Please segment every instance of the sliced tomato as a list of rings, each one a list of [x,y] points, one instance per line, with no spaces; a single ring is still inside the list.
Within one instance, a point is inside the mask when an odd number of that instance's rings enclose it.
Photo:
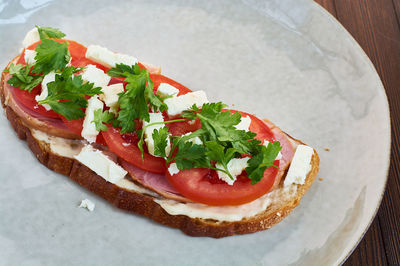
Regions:
[[[60,115],[60,116],[62,120],[68,128],[71,131],[75,133],[80,136],[83,128],[83,121],[84,119],[82,118],[78,120],[68,120],[64,117]]]
[[[159,74],[150,74],[150,78],[153,82],[154,88],[154,92],[155,94],[157,90],[159,85],[162,83],[166,83],[178,89],[179,91],[178,95],[182,95],[192,91],[183,85],[169,78]]]
[[[264,122],[255,116],[251,114],[244,112],[233,110],[229,110],[232,112],[230,113],[238,112],[244,117],[249,116],[251,119],[251,123],[249,129],[250,131],[255,133],[257,134],[255,138],[263,142],[265,140],[272,142],[270,141],[275,141],[275,139],[274,135],[272,131],[265,122]]]
[[[193,121],[186,121],[173,123],[165,124],[172,136],[180,136],[190,132],[193,132],[201,128],[201,125],[199,120],[197,119]],[[164,119],[167,120],[169,119]]]
[[[268,192],[271,188],[275,180],[278,171],[275,167],[270,167],[264,172],[264,176],[259,183],[251,186],[251,181],[247,176],[245,171],[239,176],[233,186],[230,185],[218,179],[217,174],[214,170],[206,169],[192,169],[181,171],[176,174],[171,176],[167,170],[166,174],[167,178],[176,189],[184,196],[196,202],[212,205],[237,205],[246,203],[256,199]],[[262,121],[253,115],[243,112],[239,112],[243,117],[248,116],[251,118],[250,131],[257,133],[256,138],[262,142],[265,140],[274,141],[274,135],[268,126]],[[185,131],[185,124],[175,125],[174,132]],[[275,161],[275,165],[279,166],[279,161]],[[239,111],[230,110],[232,113]]]
[[[238,177],[234,184],[232,186],[225,183],[215,182],[212,176],[215,171],[208,169],[193,169],[181,171],[172,176],[167,170],[166,176],[170,183],[184,196],[193,201],[209,205],[219,206],[230,205],[238,205],[250,202],[260,197],[265,194],[271,189],[278,171],[278,169],[274,167],[269,167],[264,173],[264,175],[260,182],[254,185],[251,184],[251,180],[244,175]],[[279,166],[279,162],[277,160],[274,165]]]
[[[107,131],[103,131],[102,135],[110,150],[126,161],[132,164],[141,169],[154,173],[158,173],[162,174],[166,172],[165,160],[162,158],[153,156],[146,152],[145,151],[143,161],[141,156],[141,152],[137,146],[138,139],[136,135],[130,134],[122,135],[118,129],[113,128],[110,126]]]
[[[23,90],[19,89],[15,89],[13,90],[13,94],[16,99],[18,102],[34,112],[47,117],[52,118],[59,118],[59,115],[52,110],[47,111],[42,105],[39,105],[34,96],[40,94],[41,89],[40,85],[36,87],[30,92]]]
[[[38,104],[35,97],[41,93],[41,85],[39,85],[30,92],[18,89],[14,89],[14,94],[18,101],[26,107],[34,112],[47,117],[53,118],[57,118],[62,117],[56,113],[52,110],[47,111],[43,106]],[[68,48],[70,52],[72,58],[71,63],[73,66],[80,67],[85,66],[89,64],[93,64],[105,71],[109,69],[88,59],[85,56],[87,49],[85,46],[74,41],[68,40],[55,40],[59,42],[64,42],[68,41],[69,45]],[[82,121],[79,120],[75,121],[68,121],[64,118],[63,120],[70,129],[74,132],[80,135],[82,128]],[[24,57],[26,51],[24,50],[18,60],[17,64],[26,64]],[[34,50],[40,42],[40,41],[31,45],[26,49]]]

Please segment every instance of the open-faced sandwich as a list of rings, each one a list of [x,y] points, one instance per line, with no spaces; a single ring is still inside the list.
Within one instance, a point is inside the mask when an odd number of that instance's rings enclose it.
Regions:
[[[56,29],[48,27],[36,27],[28,32],[23,42],[24,50],[10,62],[2,74],[0,92],[3,107],[10,122],[20,139],[26,140],[30,148],[40,162],[52,170],[65,175],[119,208],[148,217],[161,224],[180,229],[188,235],[219,237],[255,232],[269,228],[287,216],[292,209],[296,207],[316,176],[319,165],[319,157],[314,149],[291,137],[271,122],[241,111],[229,110],[222,102],[209,102],[204,91],[194,91],[160,74],[160,68],[139,61],[134,57],[112,52],[105,48],[97,45],[84,46],[74,41],[64,39],[65,34]]]

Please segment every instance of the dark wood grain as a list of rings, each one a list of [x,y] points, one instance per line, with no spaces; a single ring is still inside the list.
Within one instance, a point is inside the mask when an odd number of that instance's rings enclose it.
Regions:
[[[359,43],[374,64],[382,80],[387,94],[391,112],[392,138],[391,164],[389,172],[387,188],[378,214],[364,238],[344,265],[400,265],[400,3],[400,0],[315,0],[337,18]]]
[[[377,218],[371,225],[370,229],[356,249],[353,253],[344,264],[345,266],[350,265],[388,265],[387,259],[385,254],[385,250],[383,245],[378,245],[375,243],[383,243],[382,235],[380,229],[380,224]]]

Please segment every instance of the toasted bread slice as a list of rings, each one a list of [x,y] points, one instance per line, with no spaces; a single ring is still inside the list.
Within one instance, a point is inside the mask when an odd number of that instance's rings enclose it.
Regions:
[[[255,215],[232,221],[198,218],[180,214],[175,215],[167,212],[160,203],[164,200],[163,197],[136,184],[132,180],[128,180],[130,186],[122,186],[110,183],[84,165],[71,157],[61,155],[53,151],[49,143],[36,137],[34,133],[37,128],[33,127],[31,123],[17,114],[10,104],[9,94],[6,90],[5,72],[1,76],[0,93],[1,101],[7,117],[20,139],[26,140],[29,147],[40,162],[50,169],[67,176],[73,180],[121,209],[148,217],[161,224],[182,230],[185,234],[193,236],[207,236],[217,238],[240,234],[245,234],[267,229],[276,224],[288,215],[298,204],[315,179],[319,168],[319,157],[315,150],[311,162],[312,167],[303,185],[293,185],[289,188],[283,186],[285,174],[278,187],[266,196],[270,196],[270,204],[262,211]],[[287,135],[294,145],[303,144],[302,142]],[[19,58],[15,58],[12,62],[14,62]]]

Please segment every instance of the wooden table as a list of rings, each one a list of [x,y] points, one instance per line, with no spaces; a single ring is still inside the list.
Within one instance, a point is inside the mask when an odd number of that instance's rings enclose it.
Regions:
[[[376,217],[362,240],[344,265],[400,265],[400,126],[400,9],[400,0],[315,0],[341,22],[344,27],[349,31],[362,47],[373,63],[382,80],[388,97],[391,115],[392,141],[391,162],[386,190],[380,208]]]

